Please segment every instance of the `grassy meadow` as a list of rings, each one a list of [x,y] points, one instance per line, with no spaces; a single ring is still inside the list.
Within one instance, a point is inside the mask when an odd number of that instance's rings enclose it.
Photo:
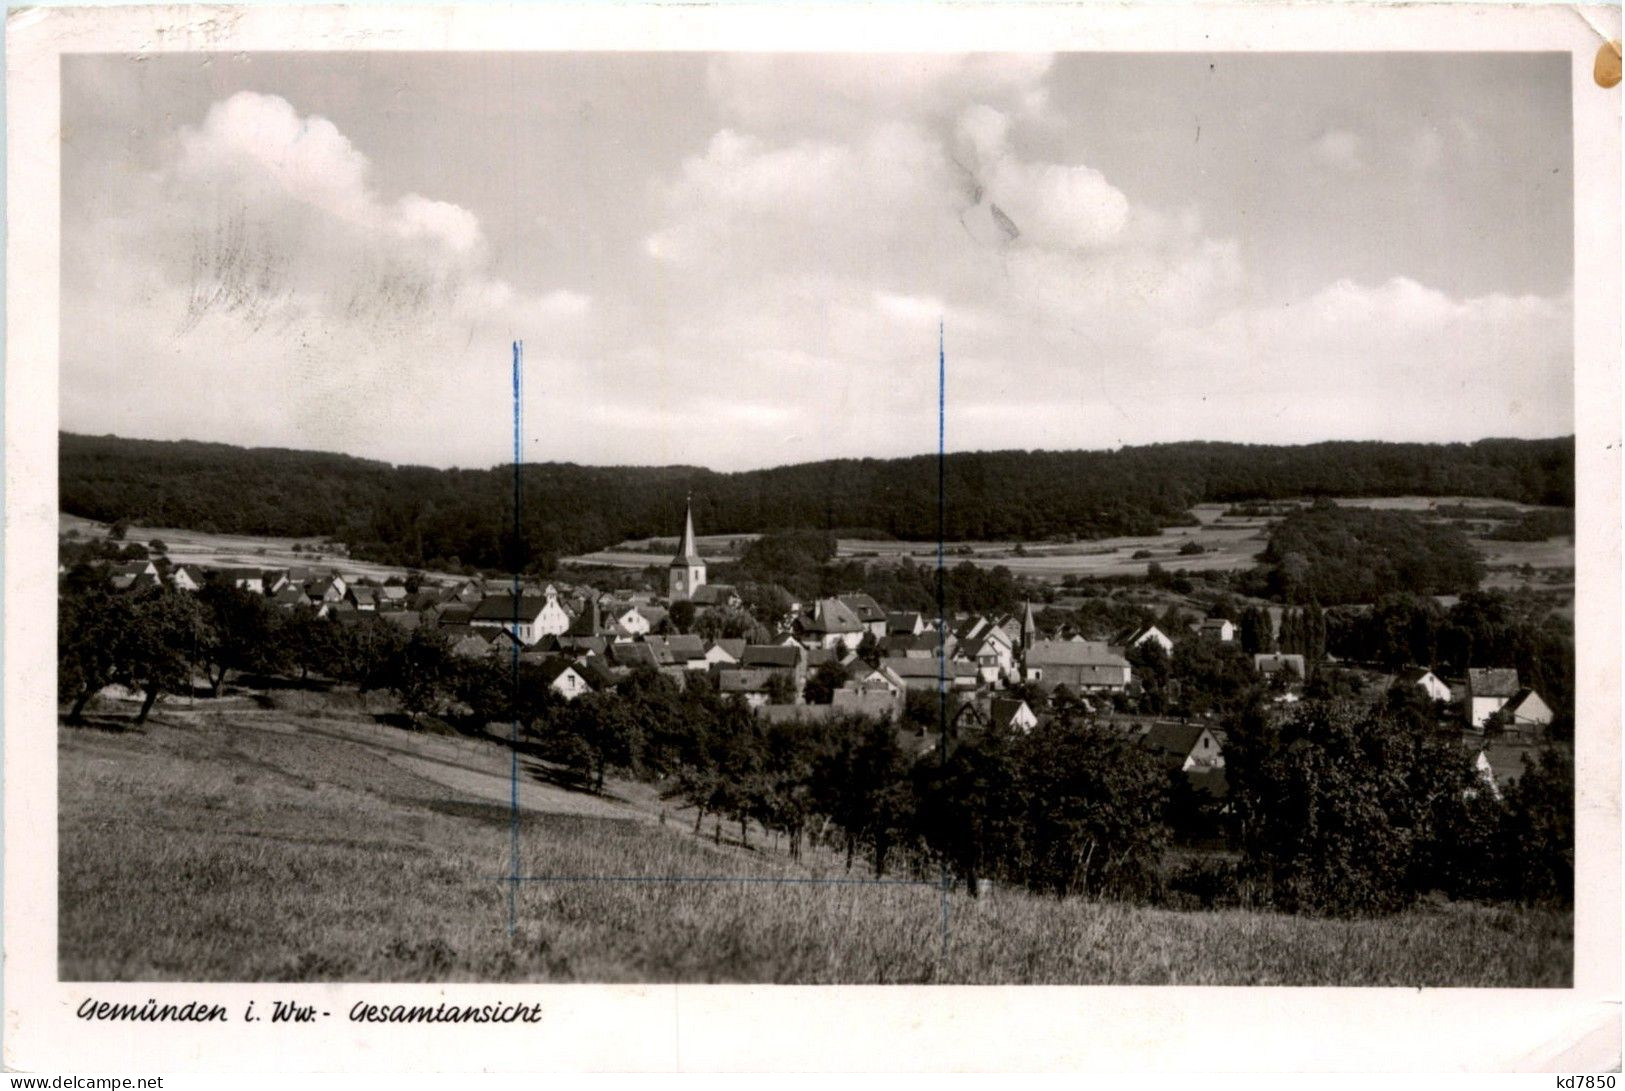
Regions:
[[[59,730],[59,971],[65,980],[229,980],[1390,985],[1395,986],[1564,986],[1571,980],[1572,922],[1570,914],[1439,904],[1382,920],[1328,921],[1244,911],[1180,912],[1048,898],[1001,890],[981,900],[950,892],[945,946],[942,892],[930,886],[738,882],[525,882],[514,894],[517,928],[509,935],[509,754],[492,741],[422,735],[384,726],[357,709],[276,707],[239,701],[162,705],[144,730],[122,730],[117,717]],[[551,786],[528,766],[522,768],[521,872],[554,876],[707,876],[743,879],[845,877],[837,859],[816,852],[798,864],[754,835],[750,847],[692,832],[692,817],[666,813],[646,786],[613,784],[613,799],[585,797]]]

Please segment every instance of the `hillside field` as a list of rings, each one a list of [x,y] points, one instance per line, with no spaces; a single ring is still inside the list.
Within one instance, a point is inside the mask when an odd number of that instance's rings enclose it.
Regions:
[[[59,965],[64,980],[503,981],[661,982],[1211,984],[1565,987],[1572,978],[1571,914],[1437,903],[1386,919],[1335,922],[1242,911],[1182,912],[1047,898],[1002,889],[980,900],[951,892],[945,946],[942,891],[930,885],[825,885],[761,880],[848,877],[837,858],[814,852],[797,864],[755,832],[747,849],[729,828],[718,845],[710,823],[696,836],[691,815],[666,811],[648,786],[612,782],[609,799],[556,788],[528,761],[521,765],[521,867],[528,876],[711,878],[711,882],[536,882],[517,888],[515,932],[509,935],[510,752],[495,741],[410,732],[378,722],[377,698],[240,692],[215,701],[166,701],[143,730],[125,729],[129,708],[104,698],[89,727],[59,726]]]

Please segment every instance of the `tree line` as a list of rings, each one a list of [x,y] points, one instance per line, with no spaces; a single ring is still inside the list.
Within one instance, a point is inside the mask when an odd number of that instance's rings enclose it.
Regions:
[[[939,535],[938,464],[934,456],[893,459],[851,459],[726,474],[690,467],[591,467],[557,463],[524,465],[520,473],[520,519],[515,527],[513,467],[436,470],[313,452],[61,434],[59,480],[62,511],[90,518],[227,533],[333,538],[348,543],[352,554],[385,563],[538,571],[559,556],[594,550],[628,539],[668,536],[681,524],[685,494],[693,492],[696,520],[706,533],[753,532],[776,528],[854,529],[906,540],[930,541]],[[1109,451],[960,453],[947,456],[944,536],[949,540],[1066,540],[1155,533],[1160,527],[1192,523],[1191,505],[1304,496],[1476,495],[1567,507],[1573,504],[1573,439],[1486,440],[1471,444],[1326,443],[1297,447],[1182,442]]]

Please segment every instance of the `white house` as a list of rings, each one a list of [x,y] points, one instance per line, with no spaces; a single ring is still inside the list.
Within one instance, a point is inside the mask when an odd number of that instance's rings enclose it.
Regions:
[[[1509,727],[1516,728],[1543,727],[1551,723],[1553,716],[1552,710],[1536,692],[1529,688],[1522,688],[1499,710]]]
[[[1200,636],[1224,642],[1231,642],[1235,639],[1236,631],[1235,624],[1227,619],[1219,618],[1207,618],[1200,624]]]
[[[1487,719],[1503,708],[1520,690],[1518,672],[1512,668],[1470,668],[1467,672],[1465,711],[1471,728],[1482,729]]]
[[[1038,720],[1025,700],[1010,698],[993,698],[990,703],[989,716],[991,726],[1001,729],[1019,731],[1024,734],[1029,732],[1037,726]]]
[[[1161,647],[1165,653],[1171,655],[1174,647],[1172,639],[1164,633],[1155,624],[1149,624],[1134,630],[1121,640],[1120,644],[1125,648],[1138,647],[1149,641],[1155,643]]]
[[[547,684],[549,689],[559,694],[567,701],[571,701],[580,696],[591,691],[591,686],[574,664],[566,661],[557,661],[545,667],[545,675],[549,676]]]
[[[517,601],[511,593],[490,595],[481,601],[467,622],[475,628],[494,628],[507,630],[525,646],[534,645],[544,634],[540,627],[542,617],[549,601],[541,596],[521,594]]]
[[[811,647],[856,649],[868,630],[854,611],[839,599],[819,599],[810,613],[800,615],[795,621],[794,631],[804,645]]]
[[[1429,700],[1448,702],[1452,697],[1450,687],[1435,675],[1429,668],[1414,668],[1401,673],[1396,677],[1395,686],[1414,686],[1420,688]]]

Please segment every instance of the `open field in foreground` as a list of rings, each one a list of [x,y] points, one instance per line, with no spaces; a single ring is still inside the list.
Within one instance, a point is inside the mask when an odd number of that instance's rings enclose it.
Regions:
[[[1341,922],[1237,911],[1184,913],[999,893],[979,901],[950,893],[945,948],[941,893],[932,887],[750,882],[526,883],[517,891],[517,931],[507,932],[510,819],[506,751],[489,741],[421,736],[376,724],[362,713],[260,709],[240,699],[233,705],[162,706],[144,731],[60,727],[60,971],[64,979],[863,982],[1563,986],[1571,980],[1571,915],[1458,905],[1434,906],[1384,920]],[[647,787],[615,784],[618,799],[587,798],[543,783],[524,766],[520,831],[524,874],[558,876],[691,876],[757,880],[843,874],[832,861],[794,865],[781,853],[696,837],[678,815],[666,822]]]

